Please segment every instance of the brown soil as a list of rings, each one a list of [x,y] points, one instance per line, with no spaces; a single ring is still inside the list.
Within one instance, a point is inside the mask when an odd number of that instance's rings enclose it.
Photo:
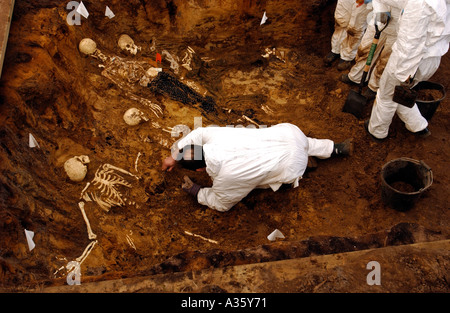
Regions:
[[[421,89],[417,91],[417,100],[424,101],[432,101],[441,100],[443,96],[442,92],[440,90],[430,89]]]
[[[412,185],[408,183],[400,181],[398,181],[390,184],[391,187],[398,191],[402,192],[409,193],[417,191],[415,187]]]
[[[0,87],[0,287],[13,290],[66,284],[67,263],[80,257],[91,242],[78,204],[81,192],[102,164],[112,164],[142,178],[121,174],[133,186],[122,190],[130,202],[104,211],[94,202],[86,202],[85,210],[98,241],[81,266],[81,283],[176,270],[187,270],[301,256],[302,252],[289,254],[289,243],[303,242],[305,251],[317,253],[335,253],[349,248],[349,238],[365,238],[393,229],[398,225],[417,225],[442,238],[449,236],[449,118],[448,99],[444,99],[429,125],[432,135],[424,140],[407,131],[400,120],[394,118],[389,139],[381,144],[373,142],[364,131],[363,121],[341,111],[350,87],[338,80],[341,73],[335,67],[325,68],[321,60],[330,48],[335,1],[249,1],[208,0],[204,1],[83,1],[90,14],[88,19],[81,18],[81,25],[68,26],[66,2],[49,0],[16,2]],[[284,122],[297,124],[308,136],[342,141],[354,137],[355,148],[352,156],[318,161],[318,168],[307,173],[296,189],[283,188],[275,193],[268,190],[256,190],[228,212],[220,213],[200,205],[181,190],[182,177],[187,174],[198,184],[211,185],[210,179],[203,173],[193,173],[179,168],[167,174],[160,171],[161,162],[170,152],[169,148],[176,139],[163,129],[181,124],[194,128],[194,117],[202,117],[202,125],[273,125]],[[163,117],[155,117],[147,106],[133,100],[126,91],[102,75],[99,61],[78,52],[78,43],[85,37],[92,38],[103,53],[122,57],[127,60],[155,60],[156,52],[168,51],[181,60],[190,46],[197,57],[185,79],[193,82],[215,100],[215,110],[211,112],[198,104],[184,104],[154,90],[136,85],[131,87],[135,94],[162,106]],[[387,161],[404,156],[425,161],[433,171],[434,183],[409,212],[399,212],[386,207],[381,200],[380,170]],[[64,162],[74,155],[88,155],[91,161],[84,181],[76,183],[69,180],[63,169]],[[123,33],[129,34],[142,49],[136,56],[128,56],[117,47],[117,39]],[[131,106],[141,109],[151,120],[134,127],[125,124],[122,116]],[[449,87],[450,58],[447,53],[432,80]],[[279,249],[266,238],[275,229],[279,229],[285,236]],[[410,243],[419,239],[400,231],[392,242]],[[28,251],[24,229],[34,231],[35,249]],[[275,48],[285,62],[274,56],[262,57],[266,48]],[[41,147],[32,149],[28,145],[29,133],[33,134]],[[111,20],[103,15],[107,4],[117,16]],[[167,59],[163,58],[163,71],[175,76]],[[259,23],[265,10],[269,19],[265,25]],[[244,251],[260,251],[247,259]],[[216,241],[212,242],[190,235],[185,231]],[[225,255],[236,257],[219,260]],[[200,254],[208,257],[191,257]]]

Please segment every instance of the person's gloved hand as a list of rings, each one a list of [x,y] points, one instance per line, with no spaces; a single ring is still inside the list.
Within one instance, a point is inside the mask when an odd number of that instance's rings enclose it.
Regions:
[[[184,176],[184,182],[182,185],[182,189],[188,193],[193,196],[197,196],[198,193],[201,188],[201,186],[192,182],[192,181],[188,176]]]
[[[411,89],[414,85],[414,78],[413,78],[410,76],[405,82],[401,82],[401,86],[406,88]]]
[[[177,161],[170,156],[163,160],[161,169],[163,170],[161,171],[166,171],[170,172],[175,166],[177,162],[175,162]]]
[[[357,7],[359,7],[364,4],[367,4],[373,1],[371,0],[356,0]]]
[[[387,24],[391,16],[390,12],[379,12],[375,14],[375,25],[382,26]]]

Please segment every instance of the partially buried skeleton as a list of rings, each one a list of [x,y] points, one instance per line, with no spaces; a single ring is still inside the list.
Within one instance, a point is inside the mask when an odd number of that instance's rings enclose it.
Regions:
[[[97,59],[103,63],[98,66],[104,68],[102,75],[112,81],[125,92],[127,96],[136,101],[149,107],[158,118],[162,111],[161,107],[147,99],[138,96],[131,92],[135,89],[136,84],[146,87],[150,87],[154,92],[159,92],[185,104],[194,104],[200,102],[203,109],[208,112],[213,111],[215,103],[211,97],[204,97],[188,86],[180,82],[176,78],[153,67],[146,61],[129,61],[117,56],[107,56],[97,49],[97,44],[91,39],[85,38],[78,44],[81,52]],[[67,280],[68,285],[80,284],[81,271],[80,266],[92,250],[97,242],[97,235],[93,232],[85,210],[85,202],[96,202],[106,213],[113,207],[121,207],[125,205],[136,205],[135,201],[130,201],[124,194],[124,190],[132,188],[132,184],[121,175],[139,179],[141,178],[125,170],[109,164],[104,164],[98,168],[92,181],[87,183],[80,196],[78,206],[86,223],[88,237],[91,241],[81,256],[74,261],[69,262],[65,267],[68,271]],[[87,173],[87,165],[90,161],[88,156],[74,156],[65,162],[64,167],[67,174],[72,181],[79,182],[83,180]],[[124,119],[127,124],[132,126],[148,120],[141,111],[135,108],[131,108],[124,115]],[[128,35],[121,35],[117,44],[122,50],[134,55],[141,50]],[[192,70],[191,63],[194,51],[189,47],[181,65],[188,70]],[[171,63],[171,68],[177,75],[179,68],[175,59],[164,49],[163,54]],[[127,235],[128,242],[136,249],[130,240]],[[55,274],[64,268],[62,266]],[[135,167],[137,171],[137,158]]]
[[[190,86],[179,81],[176,77],[153,66],[147,61],[132,61],[124,59],[118,56],[108,56],[98,49],[96,42],[89,38],[83,38],[79,44],[79,50],[83,53],[97,59],[103,63],[98,66],[103,68],[102,75],[109,79],[125,92],[131,99],[139,102],[149,107],[158,118],[162,111],[159,105],[155,104],[149,100],[135,95],[132,91],[136,90],[136,85],[150,88],[153,92],[160,93],[184,104],[192,104],[200,103],[200,107],[207,112],[213,112],[215,109],[215,103],[212,97],[199,94],[200,89],[191,83]],[[141,50],[128,35],[122,35],[119,39],[118,44],[121,50],[134,55]],[[192,59],[195,52],[189,47],[183,60],[183,67],[188,70],[192,70],[191,65]],[[170,61],[172,69],[178,74],[179,67],[175,59],[165,49],[162,54]]]
[[[98,168],[92,181],[87,184],[81,193],[80,198],[88,202],[93,201],[97,203],[101,208],[107,212],[114,206],[135,205],[135,202],[128,200],[123,194],[120,187],[130,188],[132,187],[131,183],[124,179],[121,174],[133,177],[138,180],[141,178],[125,170],[109,164],[104,164]],[[95,188],[88,188],[92,185]]]
[[[79,48],[82,53],[97,59],[103,63],[98,66],[104,68],[101,74],[105,77],[109,79],[120,88],[125,91],[126,95],[132,99],[150,108],[154,114],[158,117],[163,114],[160,106],[147,99],[138,96],[133,93],[136,83],[142,86],[147,86],[151,79],[157,76],[157,70],[145,61],[132,61],[126,60],[118,56],[107,56],[97,49],[97,44],[91,38],[85,38],[79,42]]]

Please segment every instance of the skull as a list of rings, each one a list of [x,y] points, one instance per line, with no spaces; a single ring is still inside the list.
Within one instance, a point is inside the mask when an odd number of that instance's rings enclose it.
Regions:
[[[79,50],[83,53],[89,55],[93,54],[97,49],[97,47],[96,42],[89,38],[85,38],[81,40],[79,44]]]
[[[79,46],[79,50],[83,53],[106,62],[107,58],[98,48],[97,50],[97,44],[92,39],[88,38],[85,38],[80,41]]]
[[[160,71],[161,73],[161,69],[152,67],[150,68],[149,68],[141,78],[139,82],[140,85],[144,87],[147,87],[150,82],[151,81],[157,76]]]
[[[148,118],[146,118],[143,112],[135,108],[130,108],[124,113],[123,118],[127,125],[134,126],[139,124],[143,121],[148,121]]]
[[[133,55],[136,55],[137,52],[141,50],[141,47],[140,47],[136,45],[131,37],[125,34],[124,34],[120,36],[118,41],[118,45],[121,49],[126,51]]]
[[[66,172],[66,173],[72,181],[78,182],[82,181],[85,177],[87,173],[87,168],[86,164],[90,162],[89,157],[85,155],[80,155],[82,156],[76,156],[69,159],[64,163],[64,168]]]

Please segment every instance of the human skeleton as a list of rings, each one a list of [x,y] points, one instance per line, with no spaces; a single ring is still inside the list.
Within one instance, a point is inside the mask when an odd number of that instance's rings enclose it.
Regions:
[[[97,235],[93,232],[85,210],[85,202],[94,202],[102,209],[107,212],[113,207],[121,207],[127,205],[137,205],[134,201],[128,200],[124,195],[123,191],[133,186],[123,175],[139,180],[141,178],[128,171],[110,164],[104,164],[97,169],[93,179],[86,184],[80,195],[78,206],[81,212],[87,228],[88,237],[91,241],[85,249],[82,255],[73,261],[68,262],[65,267],[68,271],[66,280],[69,285],[79,285],[81,274],[80,266],[93,249],[97,242]],[[137,84],[147,87],[149,83],[156,77],[159,71],[146,61],[129,61],[117,56],[107,56],[97,49],[97,44],[91,39],[85,38],[78,44],[81,52],[100,61],[99,67],[103,68],[102,75],[110,80],[123,90],[129,98],[150,108],[157,117],[162,113],[162,109],[156,104],[147,99],[138,96],[133,93]],[[89,160],[87,156],[78,156],[68,160],[69,165],[75,164],[67,174],[75,181],[80,181],[84,179],[87,169],[85,165]],[[148,121],[143,112],[136,108],[131,108],[124,113],[124,121],[131,126],[136,125],[143,121]],[[119,39],[118,44],[122,50],[134,55],[141,50],[128,35],[123,34]],[[192,70],[191,65],[192,57],[195,52],[189,47],[182,61],[181,66],[188,70]],[[164,49],[163,54],[170,63],[175,74],[179,74],[179,65],[177,60],[168,52]],[[178,126],[162,130],[178,135],[180,131],[188,131]],[[135,244],[127,233],[126,238],[129,245],[136,250]],[[137,171],[138,160],[141,155],[140,151],[135,161],[135,170]],[[160,127],[156,121],[152,125]],[[167,143],[159,142],[163,145],[169,147]],[[65,268],[61,267],[55,274]],[[190,87],[196,87],[191,83]],[[200,90],[195,88],[196,92]]]
[[[93,249],[97,241],[97,235],[93,232],[85,210],[85,202],[96,202],[101,208],[107,212],[114,206],[135,205],[136,203],[125,198],[121,188],[131,188],[133,185],[120,174],[124,174],[139,180],[140,177],[118,167],[108,164],[104,164],[98,168],[92,181],[87,183],[80,196],[80,200],[78,206],[81,212],[87,228],[88,237],[91,241],[85,249],[82,255],[73,261],[68,262],[65,267],[68,271],[67,280],[68,285],[80,285],[80,280],[81,272],[80,268],[81,264],[87,257]],[[126,238],[132,248],[137,249],[128,234]],[[65,268],[61,267],[55,274]]]
[[[157,75],[158,70],[153,67],[146,61],[132,61],[126,60],[118,56],[107,56],[100,51],[97,47],[97,44],[91,38],[83,38],[79,44],[79,50],[83,53],[89,56],[97,59],[103,63],[98,66],[104,68],[101,74],[110,80],[126,93],[126,95],[132,99],[150,108],[157,118],[162,114],[162,110],[160,106],[147,99],[138,96],[131,92],[136,90],[136,84],[146,87],[151,80]],[[131,48],[126,51],[131,51],[132,54],[138,48]],[[123,41],[121,45],[123,48]]]

